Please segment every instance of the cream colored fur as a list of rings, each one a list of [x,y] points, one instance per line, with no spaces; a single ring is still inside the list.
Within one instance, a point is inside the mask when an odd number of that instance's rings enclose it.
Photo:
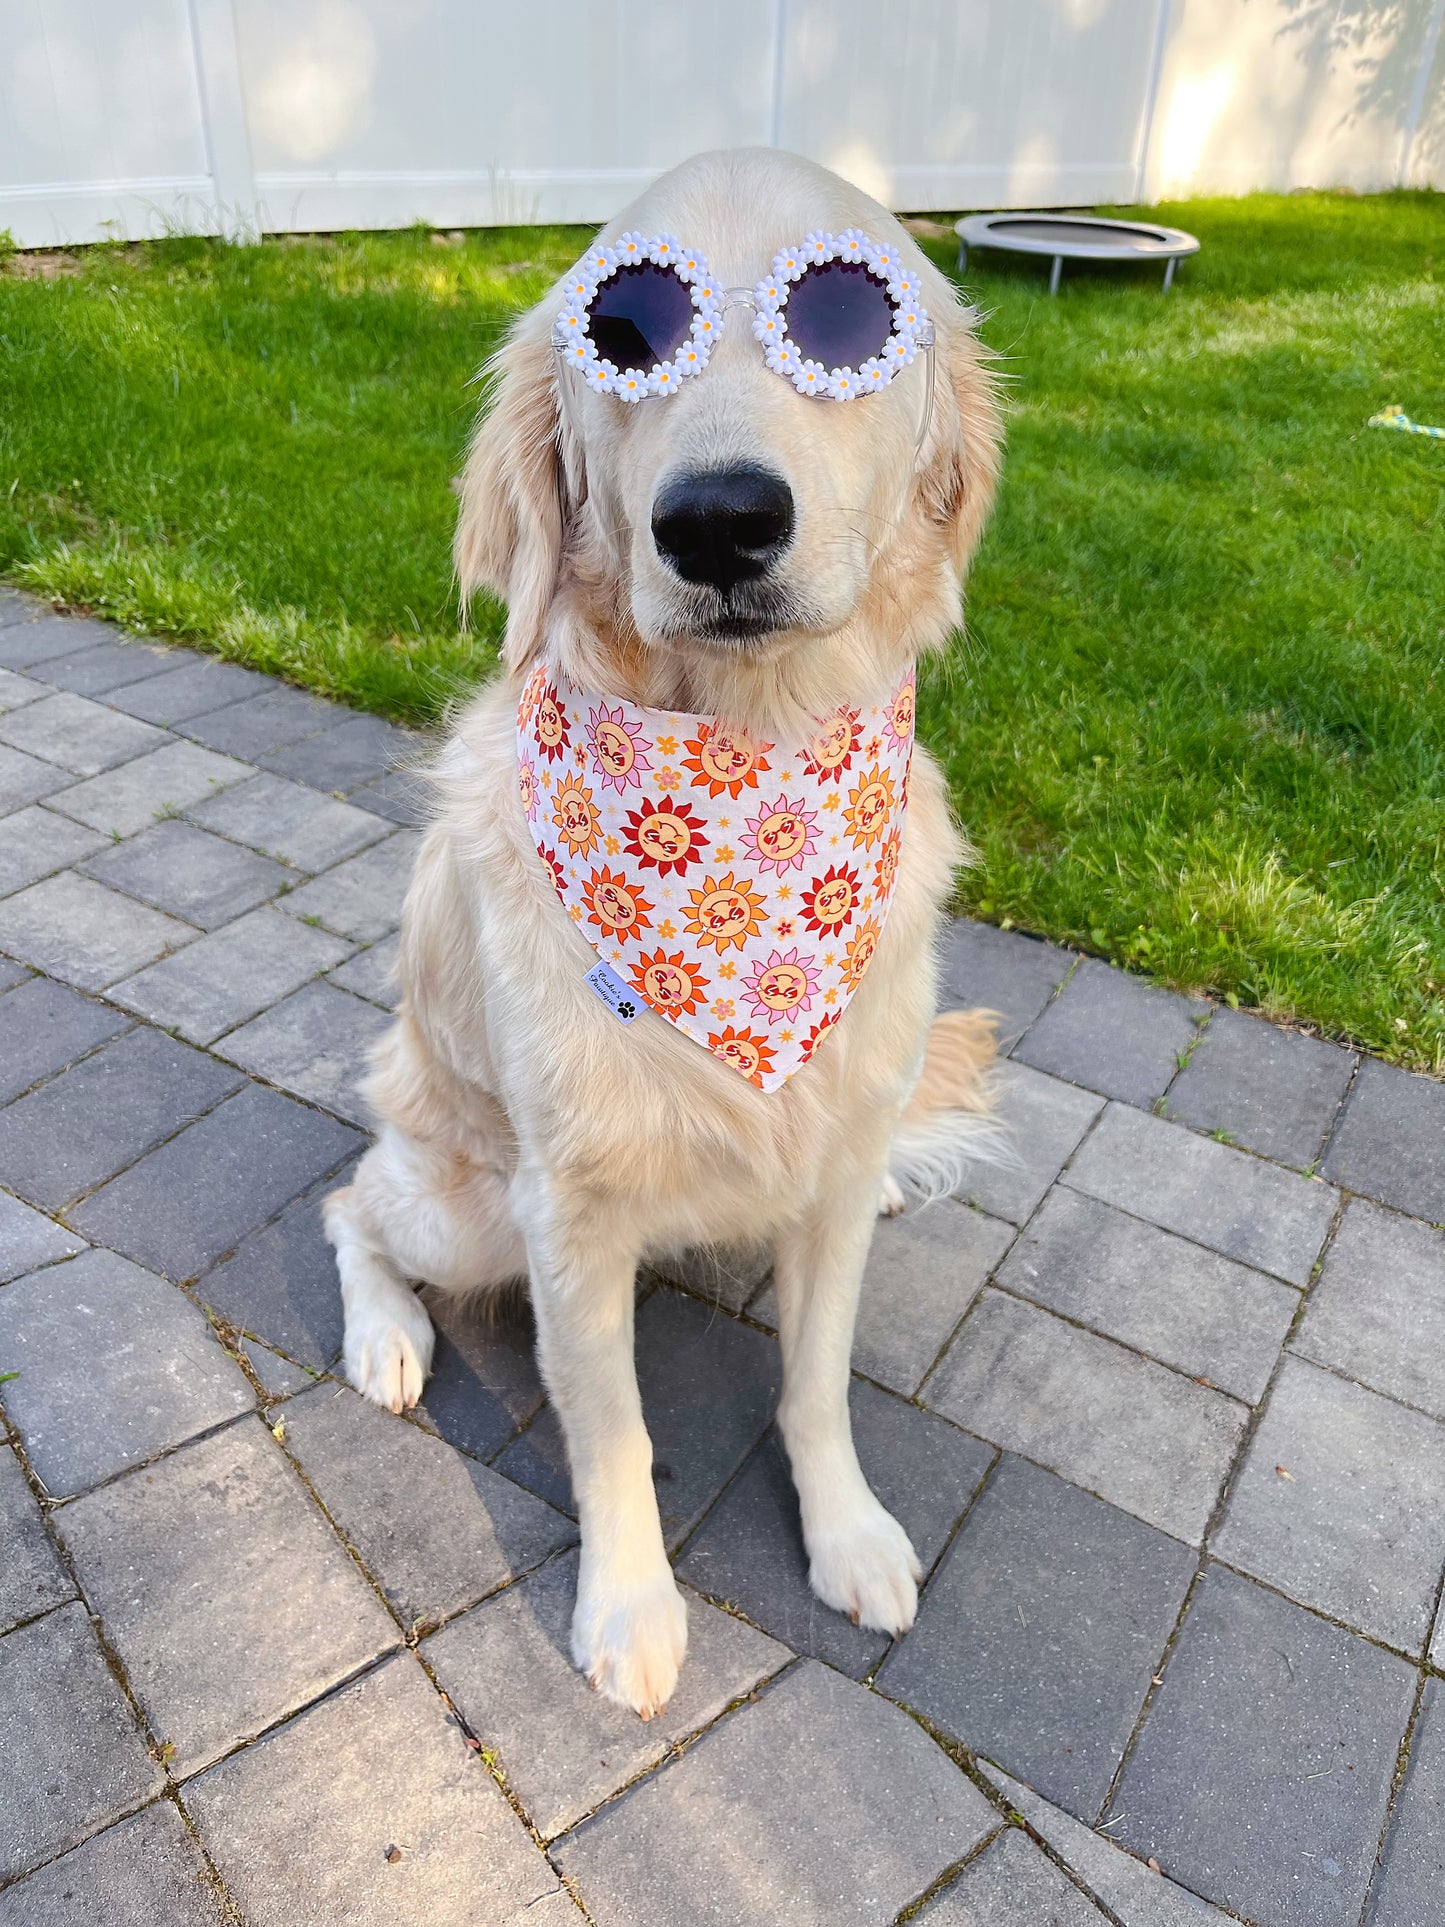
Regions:
[[[662,178],[604,232],[669,230],[706,251],[723,286],[752,285],[778,249],[811,229],[856,226],[903,247],[924,272],[926,304],[938,327],[936,392],[921,454],[916,451],[926,388],[920,362],[879,395],[843,405],[801,397],[769,370],[738,312],[706,373],[676,397],[635,406],[574,389],[548,344],[554,297],[523,318],[493,363],[492,405],[477,429],[464,477],[455,555],[464,594],[486,586],[509,600],[503,673],[462,712],[434,770],[436,808],[407,899],[401,946],[402,1005],[367,1086],[380,1130],[353,1183],[326,1205],[346,1306],[345,1366],[360,1391],[396,1411],[417,1401],[430,1362],[432,1331],[413,1284],[466,1293],[529,1277],[541,1367],[565,1431],[583,1541],[572,1651],[595,1685],[648,1718],[671,1696],[686,1643],[686,1614],[663,1545],[633,1361],[634,1278],[644,1256],[706,1242],[772,1242],[786,1376],[778,1418],[794,1471],[814,1590],[861,1623],[899,1633],[913,1621],[919,1566],[904,1531],[868,1490],[851,1443],[846,1394],[856,1300],[878,1202],[955,1183],[978,1121],[991,1039],[977,1019],[934,1020],[936,933],[962,848],[933,759],[917,749],[897,893],[871,969],[820,1054],[777,1093],[763,1094],[650,1012],[623,1028],[582,981],[595,956],[561,910],[516,798],[514,722],[521,676],[541,656],[585,687],[671,708],[723,714],[771,736],[890,683],[913,656],[941,644],[958,619],[958,585],[993,496],[1000,433],[995,401],[965,314],[892,217],[835,175],[772,150],[703,155]],[[744,644],[700,640],[698,593],[667,570],[650,541],[651,501],[667,477],[731,461],[761,462],[785,475],[796,497],[796,535],[776,574],[795,611],[791,627]],[[906,1153],[889,1180],[890,1147]]]

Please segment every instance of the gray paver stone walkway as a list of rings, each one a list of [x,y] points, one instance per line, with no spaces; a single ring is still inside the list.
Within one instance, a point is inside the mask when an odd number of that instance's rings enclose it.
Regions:
[[[1000,1012],[999,1116],[1014,1154],[971,1170],[959,1196],[878,1226],[858,1323],[851,1402],[862,1467],[911,1535],[925,1571],[915,1628],[896,1642],[829,1612],[811,1593],[787,1459],[772,1423],[781,1377],[767,1252],[690,1252],[639,1281],[638,1366],[661,1514],[689,1609],[690,1652],[673,1702],[648,1725],[594,1695],[568,1655],[577,1534],[563,1442],[538,1374],[524,1301],[479,1308],[426,1295],[439,1335],[423,1405],[404,1420],[366,1405],[337,1379],[342,1304],[318,1209],[366,1144],[357,1077],[396,997],[397,923],[426,805],[414,736],[258,674],[0,592],[0,1927],[397,1927],[641,1927],[882,1927],[904,1914],[937,1927],[1445,1927],[1445,1086],[1240,1012],[1177,996],[1019,932],[955,923],[942,959],[945,1004]]]

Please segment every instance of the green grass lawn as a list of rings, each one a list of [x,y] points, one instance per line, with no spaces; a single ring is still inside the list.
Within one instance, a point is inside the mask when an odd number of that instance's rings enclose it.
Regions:
[[[1063,939],[1157,975],[1349,1036],[1404,1063],[1445,1071],[1445,443],[1364,428],[1367,416],[1394,401],[1418,420],[1445,422],[1445,195],[1405,194],[1202,201],[1158,210],[1204,242],[1166,299],[1156,278],[1072,273],[1053,302],[1038,269],[977,257],[968,281],[1009,381],[1009,448],[1000,505],[970,584],[968,635],[927,675],[921,721],[982,856],[959,900],[977,914]],[[85,251],[47,281],[16,256],[0,272],[0,576],[161,633],[176,634],[407,720],[428,721],[490,664],[499,611],[459,637],[448,558],[453,476],[477,397],[468,380],[506,321],[582,250],[582,230],[530,229],[473,234],[450,246],[422,232],[233,248],[198,240]]]

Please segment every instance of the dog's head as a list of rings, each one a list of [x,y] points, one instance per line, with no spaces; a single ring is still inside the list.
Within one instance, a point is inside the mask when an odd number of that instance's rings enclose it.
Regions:
[[[745,310],[729,310],[707,368],[672,394],[631,403],[591,390],[552,345],[561,288],[520,320],[494,361],[492,392],[466,464],[455,553],[463,596],[488,586],[510,603],[504,660],[518,670],[545,646],[573,678],[597,687],[599,650],[626,661],[634,695],[682,703],[689,692],[712,708],[760,686],[812,710],[945,636],[957,617],[957,586],[982,529],[996,480],[1000,421],[980,350],[952,288],[887,211],[829,171],[772,149],[700,155],[661,178],[602,235],[670,233],[707,256],[720,289],[753,288],[778,253],[812,231],[860,230],[893,250],[918,275],[936,336],[932,379],[923,353],[877,392],[846,401],[804,394],[767,365]]]

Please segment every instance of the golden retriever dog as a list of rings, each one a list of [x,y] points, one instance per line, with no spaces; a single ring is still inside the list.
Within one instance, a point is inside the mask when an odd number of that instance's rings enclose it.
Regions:
[[[585,981],[598,956],[563,907],[519,801],[517,717],[522,690],[535,666],[603,698],[708,716],[770,740],[802,741],[825,718],[898,680],[957,626],[961,583],[995,491],[1001,425],[983,354],[951,287],[889,213],[842,179],[802,159],[763,149],[706,153],[657,180],[601,237],[672,234],[705,254],[721,288],[754,288],[779,251],[814,231],[860,230],[909,266],[937,342],[877,391],[842,401],[800,392],[767,363],[746,317],[731,314],[703,373],[675,393],[632,404],[580,382],[553,341],[563,288],[520,319],[492,364],[491,394],[465,466],[454,555],[463,595],[490,588],[509,605],[501,671],[459,715],[431,773],[436,804],[407,898],[401,941],[402,1002],[366,1085],[379,1129],[352,1182],[325,1205],[345,1302],[345,1369],[360,1392],[398,1413],[420,1398],[434,1335],[416,1286],[473,1295],[525,1277],[536,1317],[540,1369],[564,1430],[583,1545],[571,1645],[575,1662],[597,1688],[648,1719],[670,1699],[684,1655],[687,1614],[664,1548],[634,1364],[634,1280],[644,1259],[706,1244],[771,1247],[785,1379],[777,1419],[792,1464],[813,1590],[853,1621],[897,1635],[912,1624],[921,1569],[905,1532],[869,1490],[851,1440],[847,1390],[855,1312],[875,1217],[911,1193],[947,1193],[978,1150],[992,1042],[986,1012],[936,1016],[936,941],[962,847],[935,761],[915,749],[892,903],[867,972],[818,1051],[778,1089],[761,1089],[650,1008],[623,1024]],[[666,520],[682,500],[687,539]]]

